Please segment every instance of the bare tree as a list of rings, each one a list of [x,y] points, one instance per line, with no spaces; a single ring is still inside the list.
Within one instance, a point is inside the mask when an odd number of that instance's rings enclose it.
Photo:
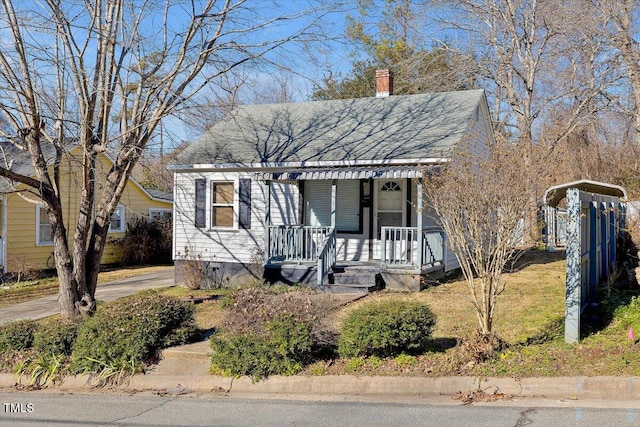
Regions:
[[[314,18],[308,18],[304,27],[295,20],[306,12],[268,13],[264,2],[199,0],[184,1],[162,0],[141,2],[125,0],[14,2],[10,0],[0,0],[0,18],[4,30],[3,47],[0,53],[0,114],[7,124],[0,131],[13,150],[29,157],[34,174],[21,174],[11,169],[10,158],[0,168],[0,175],[13,183],[25,185],[43,201],[52,229],[56,270],[60,281],[59,300],[62,316],[94,312],[97,276],[111,218],[134,167],[163,119],[181,108],[201,90],[234,70],[268,54],[294,39],[304,39]],[[74,147],[80,147],[82,155],[78,165],[82,177],[77,224],[66,224],[60,187],[61,159]],[[102,177],[95,166],[101,153],[107,153],[114,161],[113,167]],[[67,229],[73,230],[72,239],[68,238]]]
[[[584,42],[583,27],[569,25],[581,12],[572,1],[502,0],[451,0],[450,4],[458,8],[455,22],[447,21],[448,25],[466,35],[467,47],[459,47],[468,54],[479,67],[477,75],[481,76],[480,84],[486,86],[492,100],[497,140],[517,142],[525,163],[522,176],[528,183],[529,204],[526,217],[527,236],[534,240],[538,237],[536,215],[537,202],[544,188],[538,185],[540,175],[543,171],[544,161],[540,162],[540,146],[533,146],[538,142],[551,112],[562,110],[562,121],[558,121],[553,133],[547,133],[546,138],[553,137],[554,141],[546,141],[544,148],[552,149],[556,142],[566,137],[590,118],[595,110],[593,101],[600,89],[595,85],[593,64],[599,53],[599,45]]]
[[[467,283],[471,300],[477,316],[479,331],[484,335],[492,334],[495,309],[498,297],[505,288],[502,273],[507,263],[517,255],[517,245],[521,238],[519,231],[527,203],[526,183],[522,179],[522,158],[509,149],[490,148],[487,153],[470,143],[453,153],[451,162],[425,181],[425,203],[431,206],[437,215],[435,219],[439,222],[446,233],[449,245],[456,255]]]
[[[581,6],[590,12],[592,29],[591,38],[607,45],[612,50],[605,60],[613,63],[609,66],[618,70],[622,76],[626,77],[625,81],[627,88],[623,89],[619,84],[607,91],[607,97],[615,103],[623,113],[630,118],[634,126],[636,143],[640,144],[640,41],[638,37],[638,25],[640,25],[640,6],[636,0],[595,0],[583,2]]]

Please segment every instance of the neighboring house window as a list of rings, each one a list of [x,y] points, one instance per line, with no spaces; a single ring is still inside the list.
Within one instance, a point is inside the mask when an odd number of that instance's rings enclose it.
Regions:
[[[36,221],[37,225],[36,244],[39,245],[53,245],[52,227],[49,221],[45,206],[40,205],[36,205]]]
[[[153,209],[149,209],[149,219],[152,220],[168,220],[172,219],[172,210],[170,209],[155,209],[151,208]]]
[[[234,205],[235,193],[234,182],[212,182],[211,185],[212,194],[211,215],[211,228],[230,228],[234,227]]]
[[[109,228],[109,232],[125,232],[125,211],[124,206],[119,205],[114,211],[112,215]]]

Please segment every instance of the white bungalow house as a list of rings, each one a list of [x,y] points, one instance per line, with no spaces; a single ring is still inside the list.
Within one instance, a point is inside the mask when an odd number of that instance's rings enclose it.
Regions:
[[[448,161],[452,148],[462,141],[471,140],[480,149],[494,140],[484,91],[479,90],[399,96],[392,96],[392,78],[387,70],[377,72],[377,96],[368,98],[266,105],[240,106],[228,117],[218,122],[179,156],[171,167],[175,174],[174,201],[174,257],[178,276],[186,262],[203,262],[211,280],[235,280],[258,271],[270,280],[288,283],[307,283],[325,286],[348,283],[418,289],[424,274],[444,273],[459,268],[455,255],[446,249],[446,238],[423,203],[422,181],[427,170]]]

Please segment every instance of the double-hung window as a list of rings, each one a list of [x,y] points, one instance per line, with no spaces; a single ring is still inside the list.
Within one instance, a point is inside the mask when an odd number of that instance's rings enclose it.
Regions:
[[[125,211],[124,206],[120,205],[114,210],[112,215],[109,228],[109,232],[125,232]]]
[[[52,245],[53,243],[52,227],[47,214],[45,206],[40,205],[36,205],[36,223],[37,227],[36,242],[37,245]]]
[[[211,228],[230,228],[234,227],[234,213],[235,191],[234,182],[214,182],[211,183],[212,204],[211,205]]]
[[[234,230],[251,228],[251,194],[252,184],[250,178],[241,178],[234,180],[215,180],[209,181],[203,178],[197,178],[195,182],[195,196],[194,225],[201,229],[221,229]]]
[[[158,220],[156,221],[171,220],[172,218],[172,209],[154,208],[150,208],[149,211],[149,221]]]

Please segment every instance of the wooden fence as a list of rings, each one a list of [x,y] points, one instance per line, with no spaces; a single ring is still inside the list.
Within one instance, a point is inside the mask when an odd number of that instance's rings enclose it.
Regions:
[[[566,191],[567,205],[567,216],[566,250],[567,258],[566,289],[565,324],[565,340],[570,343],[580,341],[580,322],[583,312],[589,305],[597,302],[596,297],[597,286],[606,281],[609,276],[616,273],[616,240],[625,224],[625,207],[618,197],[596,194],[569,187]]]

